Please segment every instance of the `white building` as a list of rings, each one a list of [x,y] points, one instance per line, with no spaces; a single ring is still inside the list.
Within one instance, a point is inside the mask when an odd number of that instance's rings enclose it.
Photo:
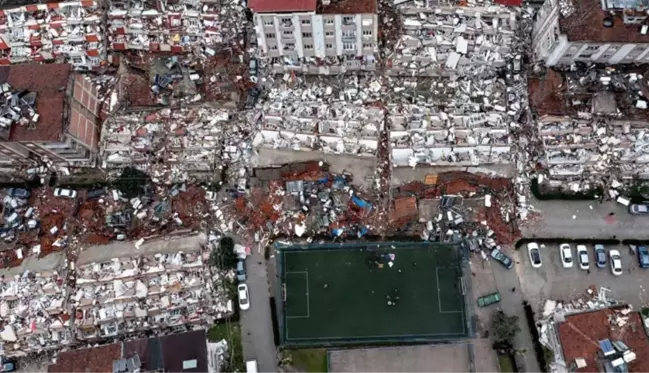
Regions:
[[[248,5],[254,14],[255,31],[262,56],[269,59],[270,63],[277,72],[289,70],[318,74],[335,74],[351,70],[374,70],[375,64],[374,54],[377,48],[377,27],[376,0],[353,0],[325,1],[321,3],[317,0],[290,1],[286,0],[249,0]]]
[[[533,32],[533,47],[536,59],[545,61],[547,66],[569,65],[574,62],[593,62],[609,64],[638,63],[649,63],[649,25],[645,24],[648,16],[646,3],[642,4],[637,0],[628,1],[616,0],[546,0],[537,15]]]

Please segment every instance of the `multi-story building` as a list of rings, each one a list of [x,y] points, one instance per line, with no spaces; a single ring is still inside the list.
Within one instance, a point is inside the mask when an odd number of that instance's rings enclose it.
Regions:
[[[608,64],[641,63],[649,62],[649,25],[645,24],[648,17],[646,5],[636,1],[626,2],[615,0],[592,1],[586,0],[546,0],[537,15],[533,32],[533,48],[536,59],[545,61],[547,66],[565,66],[577,62],[592,62]]]
[[[292,70],[318,74],[335,74],[346,71],[373,70],[375,66],[374,56],[377,46],[378,21],[376,11],[376,0],[363,0],[359,1],[349,0],[307,0],[298,2],[282,0],[250,0],[247,5],[254,13],[254,21],[258,44],[264,57],[268,59],[276,72]]]
[[[78,1],[38,3],[21,0],[13,0],[2,3],[0,13],[0,65],[6,65],[16,63],[53,61],[59,57],[64,57],[65,61],[71,64],[78,70],[90,70],[98,68],[105,59],[105,53],[103,45],[102,10],[97,2],[89,0]]]
[[[31,64],[0,67],[0,85],[5,93],[14,96],[9,103],[0,105],[4,117],[13,116],[15,120],[11,123],[4,121],[0,122],[0,165],[32,164],[45,158],[56,164],[75,166],[92,166],[98,149],[101,122],[99,116],[101,105],[96,86],[88,77],[71,71],[73,66],[66,64]],[[24,91],[32,93],[30,102],[25,102]],[[30,112],[31,121],[19,113]],[[16,113],[16,106],[20,107],[20,111]]]

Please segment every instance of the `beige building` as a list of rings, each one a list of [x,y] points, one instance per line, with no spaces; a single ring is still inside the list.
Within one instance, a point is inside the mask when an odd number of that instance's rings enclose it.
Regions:
[[[254,14],[254,21],[258,44],[264,57],[268,59],[278,72],[285,70],[295,70],[307,73],[337,73],[349,70],[373,70],[375,64],[374,55],[377,49],[377,30],[378,24],[375,0],[354,1],[350,0],[328,1],[309,0],[298,2],[283,0],[252,0],[247,4]]]

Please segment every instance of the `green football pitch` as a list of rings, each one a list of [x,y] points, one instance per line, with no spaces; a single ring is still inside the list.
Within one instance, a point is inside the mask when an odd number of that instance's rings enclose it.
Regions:
[[[347,343],[401,339],[424,339],[428,340],[461,338],[467,336],[460,255],[456,246],[427,244],[403,245],[377,244],[365,247],[315,248],[281,251],[281,274],[283,282],[283,343]],[[387,256],[394,254],[393,266],[389,266]]]

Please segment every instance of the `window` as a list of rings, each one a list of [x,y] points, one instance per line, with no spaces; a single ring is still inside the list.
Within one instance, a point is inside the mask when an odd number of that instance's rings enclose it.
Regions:
[[[333,45],[331,44],[326,44],[326,48],[328,49],[332,49],[333,47]]]
[[[330,25],[334,24],[334,19],[330,18],[327,18],[325,22],[326,24]]]
[[[291,18],[282,18],[281,21],[283,23],[291,23]]]
[[[283,35],[293,35],[293,31],[283,31]]]
[[[292,43],[289,43],[285,44],[285,49],[292,49],[296,46]]]
[[[346,50],[354,50],[355,48],[355,44],[351,43],[343,43],[343,49]]]
[[[313,49],[313,45],[305,44],[304,47],[304,49],[310,50]]]
[[[272,26],[274,23],[273,19],[267,19],[269,20],[265,20],[264,19],[263,24],[267,26]]]
[[[370,36],[372,35],[372,31],[366,30],[365,32],[364,30],[362,34],[366,36]]]
[[[369,43],[364,43],[363,46],[363,48],[372,48],[373,46],[373,44]]]
[[[343,24],[349,24],[353,23],[354,17],[345,16],[347,17],[343,17]]]
[[[592,51],[597,50],[601,47],[597,46],[589,46],[584,50],[588,51]]]
[[[342,32],[342,37],[345,38],[355,38],[356,36],[354,31],[350,30],[347,30]]]
[[[334,36],[334,32],[333,32],[327,31],[329,32],[325,32],[325,36],[328,37],[332,37]]]
[[[563,55],[563,58],[573,57],[573,54],[571,53],[567,53]]]
[[[275,34],[273,33],[268,33],[266,34],[265,35],[266,39],[273,39],[275,38]]]
[[[277,46],[278,45],[271,45],[269,48],[269,50],[276,50],[278,49]]]
[[[311,20],[309,19],[302,19],[301,22],[301,24],[305,25],[309,25],[311,24]]]
[[[608,59],[612,57],[612,54],[605,54],[600,57],[602,59]]]
[[[302,37],[305,38],[312,38],[312,33],[310,32],[304,32],[303,34],[302,32]]]

